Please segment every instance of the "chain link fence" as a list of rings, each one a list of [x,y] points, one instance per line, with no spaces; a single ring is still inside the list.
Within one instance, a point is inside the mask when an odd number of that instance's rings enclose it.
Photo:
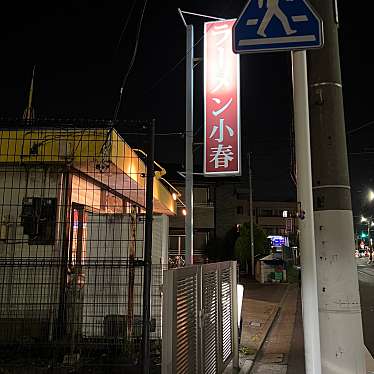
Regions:
[[[146,188],[147,168],[144,160],[125,143],[121,135],[127,132],[134,134],[146,145],[150,142],[149,122],[121,123],[75,120],[40,120],[33,121],[0,120],[0,143],[0,367],[3,372],[43,372],[47,370],[66,372],[72,369],[85,372],[86,368],[136,368],[141,360],[143,318],[144,256],[146,224]],[[161,320],[163,271],[165,244],[156,233],[153,243],[151,271],[149,336],[153,366],[157,366],[160,359]],[[162,213],[153,217],[154,233],[166,231]]]

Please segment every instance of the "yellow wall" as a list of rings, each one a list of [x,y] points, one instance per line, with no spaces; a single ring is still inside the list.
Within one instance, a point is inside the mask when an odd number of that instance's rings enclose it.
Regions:
[[[82,164],[92,168],[97,163],[101,161],[107,161],[135,181],[140,189],[145,188],[146,178],[145,179],[146,168],[145,164],[115,130],[111,131],[110,140],[107,144],[111,146],[107,153],[103,155],[103,150],[109,129],[42,129],[30,130],[24,129],[22,130],[0,130],[0,163],[63,163],[70,162],[74,165]],[[176,214],[176,204],[167,188],[155,179],[154,184],[154,198],[172,214]]]

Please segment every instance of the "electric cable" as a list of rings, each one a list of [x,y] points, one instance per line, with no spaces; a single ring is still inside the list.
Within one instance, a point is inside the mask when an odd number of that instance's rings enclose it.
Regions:
[[[162,75],[148,90],[143,93],[147,95],[155,88],[170,74],[174,72],[177,68],[186,58],[189,53],[190,55],[191,50],[188,50],[188,54],[187,52],[180,60],[178,60],[176,64]],[[203,39],[205,35],[205,33],[203,33],[203,34],[193,46],[194,49]],[[233,1],[234,0],[230,0],[224,9],[222,13],[226,13],[225,12],[231,5]]]
[[[129,23],[131,17],[136,4],[137,0],[134,0],[131,6],[130,11],[127,17],[123,28],[121,32],[120,37],[117,44],[115,51],[117,53],[119,49],[123,36],[126,30]]]
[[[140,17],[138,25],[138,27],[135,44],[133,53],[132,58],[130,62],[129,67],[123,79],[120,91],[119,99],[116,107],[115,110],[113,118],[113,123],[117,120],[118,114],[119,111],[122,103],[123,92],[127,83],[128,78],[133,68],[137,53],[139,44],[141,30],[144,16],[146,7],[149,0],[145,0],[144,3]]]
[[[350,135],[356,132],[373,124],[374,124],[374,120],[370,121],[357,128],[353,129],[349,131],[347,131],[347,134]]]
[[[122,84],[120,90],[119,98],[114,112],[113,119],[111,122],[111,125],[107,133],[107,136],[101,148],[100,153],[103,153],[106,148],[110,138],[111,133],[114,128],[122,102],[123,94],[124,89],[127,83],[127,81],[133,67],[137,54],[140,37],[141,30],[144,16],[148,0],[145,0],[144,3],[139,20],[135,43],[132,58],[130,62],[129,67],[123,79]],[[128,19],[129,21],[129,16]]]

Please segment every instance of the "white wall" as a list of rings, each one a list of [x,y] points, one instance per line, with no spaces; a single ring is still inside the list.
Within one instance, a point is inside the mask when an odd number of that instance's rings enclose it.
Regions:
[[[128,301],[129,267],[126,266],[131,244],[131,228],[129,215],[110,215],[89,213],[87,223],[87,253],[84,267],[85,277],[85,285],[83,291],[83,336],[102,336],[104,332],[104,320],[105,316],[115,315],[128,316]],[[161,306],[162,262],[167,258],[168,236],[168,216],[154,216],[153,223],[152,264],[153,264],[152,282],[151,315],[157,320],[156,331],[152,336],[160,336],[161,330],[160,322]],[[134,303],[134,315],[142,316],[143,274],[143,267],[135,267],[134,274]],[[136,257],[142,260],[144,248],[144,232],[145,226],[144,215],[138,217],[136,227]]]
[[[55,245],[29,245],[21,223],[22,201],[24,197],[59,197],[59,190],[62,180],[61,172],[31,168],[27,174],[23,166],[0,167],[0,217],[4,217],[1,222],[6,222],[8,231],[8,240],[0,240],[0,318],[33,318],[47,319],[52,322],[56,319],[59,299],[62,239],[57,240]],[[83,305],[73,319],[82,325],[82,333],[87,336],[102,336],[105,315],[128,315],[128,267],[124,266],[128,257],[131,233],[129,215],[116,215],[88,213],[87,228],[86,257],[81,270],[85,276],[84,286],[79,290],[68,293],[68,302],[83,301]],[[168,237],[168,217],[163,215],[154,216],[153,225],[153,246],[152,261],[153,265],[152,306],[152,317],[157,319],[156,331],[152,336],[160,336],[162,263],[167,263]],[[142,267],[136,267],[134,279],[134,315],[142,315],[143,274]],[[144,247],[144,233],[145,223],[144,216],[138,216],[136,235],[136,257],[142,258]],[[58,217],[58,229],[63,225],[64,217]],[[68,307],[68,319],[71,311]]]
[[[56,262],[59,244],[53,245],[28,245],[28,236],[23,234],[24,229],[21,223],[22,202],[24,197],[57,197],[59,193],[59,185],[62,173],[48,169],[29,168],[28,172],[24,166],[1,166],[0,171],[0,219],[6,233],[0,242],[0,318],[51,318],[53,305],[57,302],[59,285],[58,276],[59,269]],[[55,266],[51,266],[52,261]]]

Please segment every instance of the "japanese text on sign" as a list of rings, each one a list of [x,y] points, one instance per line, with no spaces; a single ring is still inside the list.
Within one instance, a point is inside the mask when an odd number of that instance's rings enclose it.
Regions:
[[[204,99],[205,103],[204,152],[204,174],[209,176],[240,175],[240,129],[239,84],[239,56],[234,54],[232,50],[232,30],[235,20],[224,20],[226,21],[207,22],[204,26],[205,37],[204,50]]]

